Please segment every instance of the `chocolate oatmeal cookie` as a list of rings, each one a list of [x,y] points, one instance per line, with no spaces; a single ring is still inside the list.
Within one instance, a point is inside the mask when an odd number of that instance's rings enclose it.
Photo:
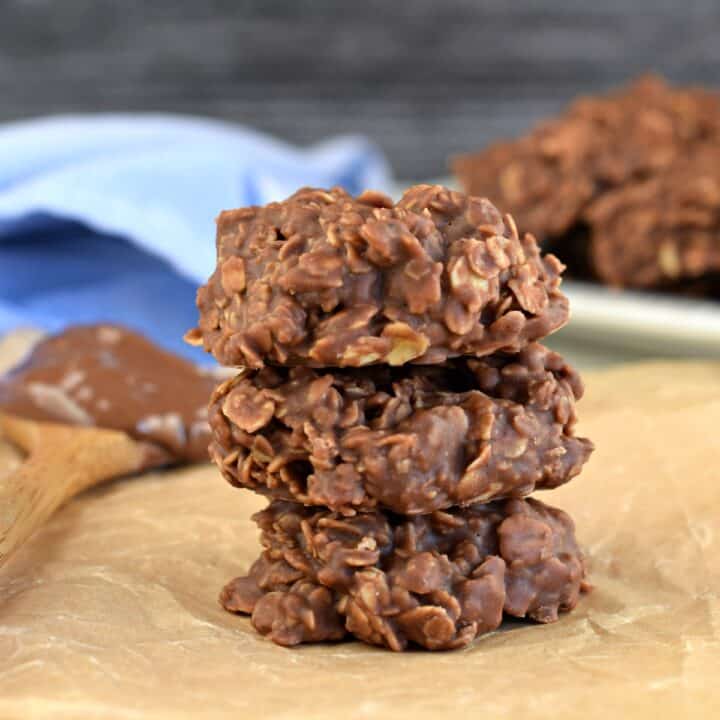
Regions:
[[[260,527],[264,551],[246,576],[230,581],[221,594],[222,605],[230,611],[251,614],[254,627],[280,645],[343,639],[349,633],[362,641],[400,651],[412,643],[431,650],[459,648],[499,626],[504,614],[544,622],[556,621],[559,612],[573,609],[584,587],[585,565],[574,536],[574,525],[567,514],[534,500],[508,500],[408,518],[383,512],[363,513],[348,518],[328,510],[275,501],[253,517]]]
[[[700,146],[674,164],[672,170],[606,193],[587,209],[587,221],[592,230],[592,240],[588,250],[590,267],[597,277],[610,285],[623,286],[670,288],[690,287],[692,283],[710,279],[715,274],[720,273],[720,143]],[[702,294],[713,294],[707,288]]]
[[[397,204],[377,192],[366,192],[354,199],[342,190],[302,189],[283,202],[221,213],[217,223],[217,269],[198,293],[199,328],[188,334],[188,341],[203,345],[223,365],[259,368],[266,364],[353,367],[380,364],[435,364],[460,355],[484,356],[500,350],[515,351],[563,326],[568,318],[568,302],[559,289],[562,266],[553,255],[542,256],[532,235],[519,236],[512,218],[502,216],[490,202],[437,186],[419,185],[408,190]]]
[[[452,168],[467,192],[485,196],[514,215],[521,229],[532,231],[546,250],[558,253],[573,275],[594,277],[612,285],[635,287],[664,287],[718,271],[720,253],[718,148],[720,144],[720,94],[699,88],[673,88],[658,78],[647,77],[617,92],[603,96],[583,98],[572,104],[561,116],[544,123],[519,140],[498,143],[478,153],[456,158]]]
[[[440,366],[374,367],[358,369],[271,368],[243,373],[219,387],[212,397],[209,416],[212,431],[211,456],[230,483],[274,497],[312,505],[323,505],[345,514],[382,507],[403,514],[427,513],[446,507],[527,495],[535,490],[557,487],[577,475],[593,449],[589,440],[574,437],[575,401],[583,393],[579,376],[559,355],[533,343],[516,355],[498,354],[483,358],[458,358]]]

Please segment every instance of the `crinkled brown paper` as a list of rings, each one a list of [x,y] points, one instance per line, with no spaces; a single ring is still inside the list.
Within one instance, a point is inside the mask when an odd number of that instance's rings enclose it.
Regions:
[[[248,619],[225,614],[215,599],[224,582],[243,571],[258,553],[257,531],[248,518],[263,502],[249,493],[230,488],[210,466],[122,481],[73,501],[0,574],[0,718],[235,718],[442,718],[454,713],[481,718],[701,718],[720,718],[720,365],[660,364],[631,367],[587,375],[588,396],[580,405],[582,432],[595,439],[598,450],[578,481],[540,497],[571,512],[589,556],[595,591],[554,626],[515,622],[460,652],[396,654],[354,643],[283,649],[255,634]]]

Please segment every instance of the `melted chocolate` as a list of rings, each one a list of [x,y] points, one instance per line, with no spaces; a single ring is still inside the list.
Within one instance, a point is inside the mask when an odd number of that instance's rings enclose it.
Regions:
[[[151,442],[167,452],[169,462],[198,462],[206,460],[209,435],[207,420],[207,400],[219,379],[198,369],[191,363],[158,347],[142,336],[123,327],[105,324],[72,327],[39,343],[25,361],[0,380],[0,407],[3,411],[37,421],[50,421],[120,430],[141,441]]]

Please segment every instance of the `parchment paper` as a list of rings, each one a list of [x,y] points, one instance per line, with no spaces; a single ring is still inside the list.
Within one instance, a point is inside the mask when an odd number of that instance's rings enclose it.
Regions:
[[[542,499],[570,511],[590,558],[595,591],[554,626],[515,622],[461,652],[396,654],[352,643],[283,649],[256,635],[248,620],[221,611],[215,597],[225,581],[245,570],[258,551],[256,532],[248,517],[264,501],[226,485],[210,466],[116,482],[71,503],[0,574],[0,718],[314,718],[441,718],[456,714],[481,718],[720,718],[720,365],[660,364],[631,367],[587,375],[588,396],[580,405],[581,431],[595,440],[598,449],[582,477],[557,491],[541,494]]]

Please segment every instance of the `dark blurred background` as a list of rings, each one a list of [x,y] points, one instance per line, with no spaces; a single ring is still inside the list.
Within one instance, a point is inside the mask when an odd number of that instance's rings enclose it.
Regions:
[[[542,117],[552,114],[577,94],[607,89],[645,71],[656,70],[677,81],[717,85],[720,60],[720,2],[716,0],[599,0],[591,2],[580,0],[367,0],[360,2],[269,0],[0,0],[0,122],[59,112],[138,110],[203,114],[247,124],[303,145],[337,133],[366,133],[382,146],[401,179],[422,179],[446,174],[448,155],[481,146],[494,138],[517,134]]]

